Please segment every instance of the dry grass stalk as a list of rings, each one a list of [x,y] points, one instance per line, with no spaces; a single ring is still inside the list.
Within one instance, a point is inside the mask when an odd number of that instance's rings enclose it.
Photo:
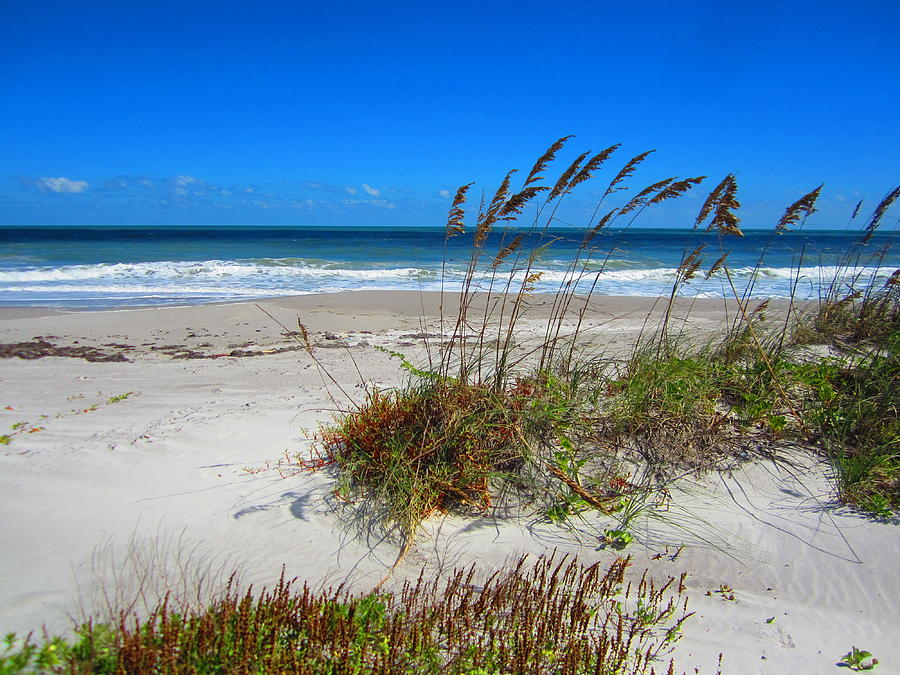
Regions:
[[[711,211],[713,216],[706,230],[717,230],[722,233],[743,236],[743,232],[739,228],[740,219],[735,212],[741,205],[737,200],[737,183],[734,174],[729,174],[711,193],[702,207],[695,222],[695,226],[703,223]]]
[[[463,233],[465,229],[464,219],[465,213],[462,207],[466,200],[466,194],[473,183],[469,183],[458,188],[455,196],[450,208],[444,237],[448,238]]]
[[[567,135],[557,140],[539,157],[525,181],[523,185],[528,186],[532,183],[542,178],[542,175],[548,165],[554,160],[556,155],[570,138],[575,137],[572,135]]]
[[[729,254],[728,251],[718,258],[705,274],[705,278],[708,279],[710,278],[717,272],[722,268]]]
[[[806,218],[816,211],[815,204],[820,195],[823,186],[821,183],[819,186],[796,201],[787,208],[784,214],[779,220],[775,228],[777,232],[785,232],[795,225],[804,222]]]
[[[610,506],[586,490],[577,482],[560,469],[552,464],[547,463],[545,466],[551,473],[588,504],[597,509],[607,516],[612,514],[612,510]]]
[[[646,203],[650,205],[658,204],[669,199],[675,198],[682,195],[696,185],[700,184],[707,176],[697,176],[699,177],[689,178],[675,182],[662,189]]]
[[[863,239],[864,243],[870,240],[876,230],[879,226],[881,220],[886,212],[890,207],[900,196],[900,186],[897,186],[886,195],[876,207],[865,229],[866,233]]]
[[[594,155],[576,175],[565,190],[570,191],[578,185],[590,179],[593,175],[622,144],[615,144]]]
[[[578,156],[560,176],[556,183],[550,191],[546,201],[552,201],[567,191],[570,185],[572,178],[578,170],[583,160],[588,156],[589,152],[585,152]]]
[[[618,190],[627,189],[619,184],[633,175],[637,168],[651,153],[655,152],[655,150],[648,150],[630,159],[613,179],[609,184],[605,193],[604,197]]]
[[[628,213],[643,205],[650,194],[661,190],[676,180],[678,177],[669,177],[648,186],[643,189],[631,198],[619,211],[619,215],[623,215]]]

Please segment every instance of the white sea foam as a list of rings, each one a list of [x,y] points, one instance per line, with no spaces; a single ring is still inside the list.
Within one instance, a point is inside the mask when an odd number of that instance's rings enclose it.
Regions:
[[[257,297],[367,289],[405,289],[434,290],[441,287],[440,268],[402,267],[377,268],[374,263],[356,266],[322,259],[272,258],[240,261],[220,260],[90,264],[59,267],[23,267],[0,270],[0,294],[5,298],[61,298],[108,297],[112,298],[217,299]],[[534,287],[535,292],[553,292],[562,287],[585,292],[592,287],[596,294],[654,296],[668,293],[678,270],[672,267],[602,269],[573,276],[563,268],[545,264],[545,269],[532,269],[541,275]],[[730,269],[731,279],[740,291],[752,278],[757,296],[780,297],[813,297],[822,286],[839,274],[845,279],[859,278],[862,283],[889,277],[891,269],[864,267],[849,270],[831,266],[811,266],[798,269],[791,267],[740,267]],[[725,275],[719,273],[708,281],[700,274],[680,289],[682,295],[720,298],[724,290]],[[458,290],[466,271],[462,265],[445,269],[443,283],[446,290]],[[504,288],[507,271],[498,270],[493,289]],[[519,270],[513,274],[514,290],[524,278],[526,272]]]
[[[282,265],[212,260],[208,261],[121,263],[78,265],[59,267],[33,267],[21,269],[0,270],[0,283],[87,281],[97,279],[114,279],[145,280],[149,278],[166,279],[234,277],[239,278],[261,277],[278,278],[305,277],[330,277],[341,276],[353,279],[407,278],[430,275],[433,271],[410,267],[379,269],[355,269],[327,266],[314,266],[306,264]]]
[[[92,284],[77,285],[71,284],[60,284],[56,285],[27,285],[8,287],[0,287],[0,293],[33,293],[38,294],[50,292],[58,294],[70,294],[132,295],[136,294],[165,296],[172,295],[197,296],[244,296],[251,297],[263,295],[282,295],[286,293],[275,289],[256,288],[236,286],[195,286],[179,285],[175,286],[163,285],[126,285]]]

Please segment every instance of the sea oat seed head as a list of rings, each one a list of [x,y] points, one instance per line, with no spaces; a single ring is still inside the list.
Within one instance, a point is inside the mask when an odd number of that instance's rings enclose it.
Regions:
[[[695,228],[704,222],[712,210],[718,203],[722,194],[726,188],[734,178],[733,174],[728,174],[710,193],[702,206],[700,211],[695,221]]]
[[[618,208],[614,208],[604,215],[596,225],[589,229],[585,236],[583,244],[588,244],[602,228],[606,226],[608,223],[619,210]]]
[[[517,249],[518,249],[522,241],[522,235],[519,234],[507,245],[501,249],[490,265],[491,269],[496,269],[500,265],[502,261]]]
[[[595,171],[597,171],[602,165],[622,144],[615,144],[596,154],[585,165],[575,176],[568,185],[567,190],[568,192],[578,185],[590,179]]]
[[[657,182],[644,188],[630,199],[620,210],[620,215],[625,214],[641,206],[645,203],[647,195],[663,188],[675,181],[677,177],[670,177]]]
[[[520,214],[529,201],[542,191],[549,190],[549,188],[544,186],[530,186],[515,194],[508,199],[499,213],[500,218],[506,220],[514,220],[516,215]]]
[[[462,207],[466,198],[466,194],[473,183],[469,183],[460,187],[457,191],[449,211],[447,224],[445,232],[445,238],[449,238],[458,234],[463,233],[465,229],[464,222],[464,211]]]
[[[540,179],[543,172],[548,164],[554,160],[557,153],[570,138],[574,137],[574,135],[567,135],[557,140],[540,156],[526,179],[524,186],[527,186]]]
[[[782,233],[788,231],[789,227],[803,221],[810,215],[816,211],[815,204],[820,194],[823,184],[822,184],[796,201],[788,207],[783,215],[777,223],[775,228],[777,232]]]
[[[548,202],[552,200],[566,192],[570,181],[580,166],[582,161],[589,155],[589,151],[578,156],[560,176],[547,198]]]
[[[739,227],[740,218],[733,212],[741,206],[736,197],[737,191],[737,183],[733,174],[729,174],[720,186],[724,184],[724,188],[720,191],[713,215],[707,230],[717,229],[724,234],[732,234],[738,236],[744,236]]]
[[[705,276],[708,279],[714,275],[719,269],[721,269],[729,253],[725,253],[719,258],[715,262],[710,268],[707,272]]]
[[[867,241],[871,238],[878,226],[884,214],[897,199],[900,195],[900,186],[897,186],[883,198],[874,211],[866,228],[866,234],[863,239],[863,243]]]
[[[653,205],[672,198],[678,197],[703,181],[707,176],[697,176],[699,177],[689,178],[675,182],[662,189],[648,201],[648,205]]]
[[[620,183],[633,175],[638,165],[644,161],[654,150],[649,150],[637,155],[627,162],[617,175],[613,179],[610,183],[604,195],[608,195],[618,190],[627,189],[624,187],[615,187]]]

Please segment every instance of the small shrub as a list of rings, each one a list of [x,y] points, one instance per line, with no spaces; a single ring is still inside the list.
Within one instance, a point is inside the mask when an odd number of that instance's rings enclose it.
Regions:
[[[388,392],[373,391],[359,409],[345,414],[318,435],[329,460],[335,464],[339,472],[338,494],[349,501],[361,495],[371,501],[389,531],[397,527],[401,540],[411,536],[421,521],[431,513],[462,505],[484,510],[491,505],[490,480],[492,476],[509,471],[525,462],[528,454],[527,401],[523,396],[496,391],[485,386],[430,380],[404,390]]]

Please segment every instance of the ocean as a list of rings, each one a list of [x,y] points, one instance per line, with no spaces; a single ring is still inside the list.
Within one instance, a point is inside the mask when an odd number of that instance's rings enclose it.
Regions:
[[[185,304],[364,289],[417,290],[459,289],[473,244],[469,233],[446,240],[443,228],[385,227],[69,227],[26,227],[0,226],[0,305],[99,309],[116,307]],[[732,281],[741,292],[752,279],[755,298],[816,297],[850,252],[854,269],[864,278],[887,278],[900,264],[900,231],[878,232],[867,244],[860,244],[861,232],[799,231],[779,235],[771,231],[747,231],[743,238],[691,230],[635,228],[602,232],[595,238],[580,289],[606,295],[654,296],[669,293],[674,273],[686,254],[703,244],[703,272],[726,250]],[[556,292],[567,278],[566,270],[583,240],[584,231],[569,227],[525,235],[522,251],[542,245],[533,270],[541,273],[534,292]],[[703,273],[680,289],[680,295],[703,297],[731,296],[726,277],[720,272],[705,280]],[[483,270],[513,234],[494,232],[484,246]],[[497,269],[501,276],[510,274],[514,253]]]

